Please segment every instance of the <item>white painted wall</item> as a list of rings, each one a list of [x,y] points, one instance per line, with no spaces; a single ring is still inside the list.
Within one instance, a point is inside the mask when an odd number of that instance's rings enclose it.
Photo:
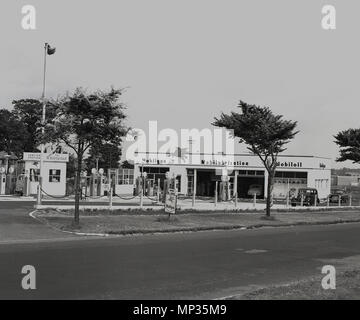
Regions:
[[[64,196],[66,193],[66,162],[54,162],[56,161],[46,162],[44,160],[43,164],[44,172],[43,187],[43,191],[50,195],[57,196]],[[49,182],[49,170],[55,170],[60,170],[60,182]],[[25,161],[25,172],[29,172],[31,168],[32,169],[39,169],[39,164],[33,161]],[[30,182],[30,194],[37,194],[37,188],[38,182]]]
[[[115,185],[115,193],[119,195],[133,195],[134,186],[133,184],[129,185],[122,184],[124,185]]]
[[[331,170],[329,169],[314,169],[308,171],[308,187],[312,187],[317,189],[318,190],[318,194],[320,199],[325,198],[330,194],[331,182]]]

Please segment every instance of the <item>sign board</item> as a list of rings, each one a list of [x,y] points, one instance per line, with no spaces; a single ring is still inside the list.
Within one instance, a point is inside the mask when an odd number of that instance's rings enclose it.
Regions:
[[[180,159],[170,154],[169,155],[158,153],[151,154],[147,152],[139,152],[133,155],[134,159],[133,160],[135,164],[150,165],[188,165],[220,167],[227,167],[232,170],[234,168],[263,168],[264,166],[259,157],[255,155],[251,154],[191,154],[185,159]],[[331,159],[312,156],[295,156],[279,155],[277,163],[278,169],[302,170],[303,169],[330,169],[331,165]]]
[[[165,212],[170,214],[174,214],[176,213],[177,199],[177,194],[175,190],[173,189],[169,189],[169,191],[166,195],[164,204]]]
[[[57,153],[51,154],[45,154],[44,152],[43,157],[43,161],[52,162],[68,162],[69,160],[69,155],[67,154],[61,154]],[[41,153],[32,153],[24,152],[23,155],[23,160],[26,161],[40,161],[41,159]]]

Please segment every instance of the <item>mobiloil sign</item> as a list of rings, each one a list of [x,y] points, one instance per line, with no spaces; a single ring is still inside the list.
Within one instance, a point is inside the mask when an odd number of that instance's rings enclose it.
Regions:
[[[302,168],[302,162],[295,162],[289,161],[285,161],[283,162],[277,162],[277,166],[280,167],[299,168]]]

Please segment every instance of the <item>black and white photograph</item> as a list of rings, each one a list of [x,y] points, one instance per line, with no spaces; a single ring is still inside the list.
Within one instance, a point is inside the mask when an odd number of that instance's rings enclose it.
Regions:
[[[128,319],[188,318],[195,315],[209,319],[235,319],[229,315],[249,300],[360,300],[360,76],[360,2],[355,0],[102,0],[2,0],[0,14],[1,41],[0,80],[0,300],[114,300],[125,303],[123,310]]]

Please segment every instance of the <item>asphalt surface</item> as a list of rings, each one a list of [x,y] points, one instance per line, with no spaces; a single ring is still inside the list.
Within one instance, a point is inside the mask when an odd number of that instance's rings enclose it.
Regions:
[[[42,241],[53,240],[58,238],[61,239],[75,236],[67,234],[62,232],[53,230],[30,217],[29,214],[34,208],[34,201],[0,201],[0,244],[31,241]]]
[[[102,238],[73,236],[49,229],[26,215],[34,203],[0,203],[0,235],[7,228],[17,232],[23,228],[29,234],[21,240],[9,240],[0,242],[0,299],[83,299],[87,298],[102,299],[206,299],[219,298],[238,293],[253,287],[292,281],[321,273],[321,267],[334,259],[340,261],[345,258],[360,255],[360,224],[349,224],[325,226],[301,226],[289,228],[269,228],[253,230],[222,231]],[[22,275],[21,270],[24,265],[33,265],[36,269],[36,290],[22,290],[21,285]]]

